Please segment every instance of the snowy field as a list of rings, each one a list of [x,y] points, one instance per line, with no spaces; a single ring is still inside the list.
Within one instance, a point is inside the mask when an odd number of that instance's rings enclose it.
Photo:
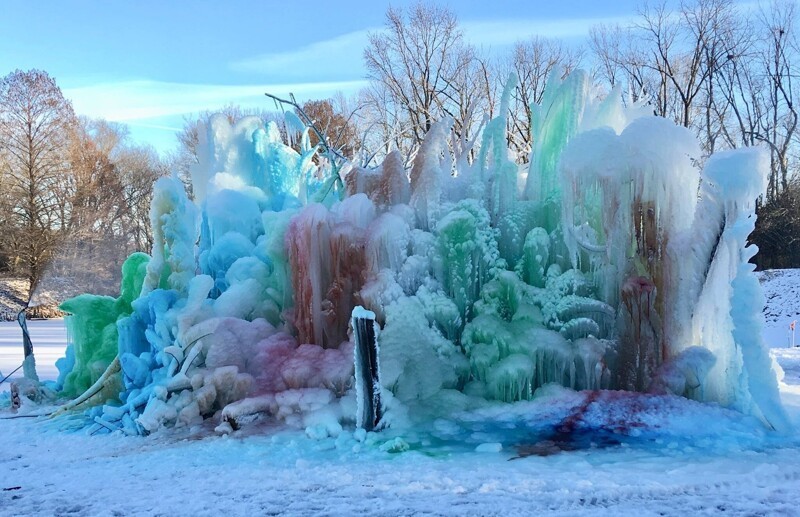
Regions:
[[[66,331],[63,320],[58,319],[50,320],[35,320],[27,322],[32,342],[35,347],[35,355],[37,362],[37,371],[41,380],[56,380],[58,372],[55,366],[55,361],[64,355],[64,351],[66,344]],[[0,373],[0,379],[21,365],[23,357],[21,329],[17,322],[1,321],[0,326]],[[0,389],[8,389],[4,384]],[[19,375],[21,371],[14,375]]]
[[[771,348],[785,348],[791,346],[792,336],[790,325],[793,321],[800,323],[800,269],[794,270],[772,270],[760,273],[766,301],[766,306],[764,311],[765,323],[764,338]],[[797,333],[795,344],[800,346],[800,325],[797,325]]]
[[[703,407],[687,401],[660,418],[661,432],[638,440],[592,440],[569,448],[557,444],[549,449],[532,436],[533,447],[525,447],[524,434],[513,446],[483,448],[487,453],[443,443],[425,443],[399,455],[380,450],[380,436],[361,437],[345,430],[337,439],[315,440],[298,431],[275,430],[268,422],[257,422],[226,438],[207,432],[190,436],[174,430],[148,437],[86,436],[77,417],[53,419],[24,418],[0,420],[0,515],[513,515],[546,513],[556,515],[800,515],[800,437],[771,437],[749,419],[719,408]],[[800,428],[800,348],[786,349],[788,325],[797,315],[800,271],[776,272],[765,279],[767,325],[764,334],[785,374],[781,387],[781,396],[794,424]],[[35,321],[30,326],[42,378],[55,378],[54,360],[61,354],[65,333],[60,321]],[[19,332],[15,324],[0,325],[0,371],[8,372],[20,364]],[[510,427],[534,418],[524,412],[530,407],[520,402]]]

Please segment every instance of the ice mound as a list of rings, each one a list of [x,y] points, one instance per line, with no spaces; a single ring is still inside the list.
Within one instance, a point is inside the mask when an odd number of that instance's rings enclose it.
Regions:
[[[250,117],[233,126],[223,117],[213,117],[200,137],[199,163],[192,170],[193,201],[175,177],[157,182],[151,212],[154,240],[151,257],[136,255],[126,262],[121,298],[85,296],[66,302],[74,361],[64,363],[63,390],[70,397],[90,387],[117,358],[119,369],[95,399],[111,399],[91,413],[100,428],[145,434],[168,426],[199,426],[210,418],[220,432],[230,432],[251,414],[264,414],[305,428],[309,436],[333,436],[356,421],[354,351],[351,317],[356,306],[376,322],[385,427],[419,425],[453,413],[491,407],[497,417],[553,384],[607,398],[605,390],[627,390],[715,403],[755,417],[774,430],[788,429],[768,355],[759,339],[760,289],[748,261],[756,250],[746,242],[754,223],[755,198],[764,190],[765,157],[759,148],[724,152],[704,160],[694,137],[685,128],[622,106],[616,93],[600,100],[591,94],[587,74],[577,71],[563,80],[552,78],[541,103],[532,110],[535,146],[528,166],[517,166],[506,146],[506,112],[513,81],[509,81],[498,117],[487,124],[479,142],[451,142],[450,119],[433,125],[408,172],[395,151],[374,171],[319,158],[304,132],[299,152],[282,143],[277,128]],[[597,421],[612,426],[610,413]]]

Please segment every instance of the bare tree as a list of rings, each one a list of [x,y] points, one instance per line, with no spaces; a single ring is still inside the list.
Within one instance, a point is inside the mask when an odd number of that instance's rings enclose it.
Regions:
[[[684,2],[675,10],[670,10],[666,2],[652,6],[645,3],[640,10],[638,21],[628,27],[595,27],[591,33],[590,46],[597,62],[597,73],[614,87],[624,84],[629,98],[634,101],[643,96],[653,107],[654,114],[668,118],[685,127],[700,126],[705,141],[710,143],[711,149],[718,133],[711,116],[713,112],[709,100],[714,97],[712,76],[731,54],[736,54],[735,46],[739,43],[736,37],[736,12],[731,0],[697,0],[693,2]],[[704,121],[695,120],[701,114],[706,116]]]
[[[114,222],[125,208],[120,202],[122,190],[122,184],[117,174],[110,155],[124,137],[121,130],[104,121],[81,119],[74,131],[69,154],[72,189],[68,194],[71,202],[65,214],[65,227],[72,231],[82,228],[101,239],[110,239],[114,232]]]
[[[152,241],[149,222],[149,207],[153,182],[168,171],[158,154],[150,148],[130,145],[127,140],[127,129],[124,125],[82,118],[71,129],[69,144],[64,155],[68,165],[59,177],[61,185],[58,195],[57,235],[56,248],[37,282],[39,288],[36,294],[55,294],[57,298],[36,300],[47,303],[61,301],[65,297],[86,292],[116,295],[119,291],[121,266],[127,255],[135,251],[150,251]]]
[[[797,52],[797,43],[795,29],[796,6],[792,3],[780,3],[774,2],[770,10],[761,10],[761,20],[764,28],[765,42],[762,61],[768,80],[768,97],[767,123],[762,123],[759,131],[754,137],[770,146],[772,173],[768,186],[768,194],[774,196],[789,186],[789,155],[791,146],[796,137],[798,122],[798,112],[794,98],[795,88],[793,82],[798,73]]]
[[[81,119],[74,133],[70,153],[71,176],[74,187],[69,200],[69,217],[66,226],[75,238],[80,233],[82,239],[93,239],[99,242],[113,240],[117,242],[119,250],[126,255],[134,251],[150,251],[151,239],[149,224],[149,206],[154,181],[167,173],[169,169],[152,148],[132,145],[127,142],[127,127],[102,120]]]
[[[795,87],[794,80],[798,72],[795,26],[795,4],[774,2],[768,9],[761,9],[756,17],[741,29],[737,38],[738,45],[717,68],[714,78],[715,92],[709,96],[720,124],[720,132],[729,147],[750,146],[764,144],[770,149],[771,171],[768,183],[767,197],[770,201],[788,186],[792,169],[791,156],[797,137],[798,113],[794,100]]]
[[[303,103],[301,109],[311,120],[315,128],[324,134],[329,145],[336,149],[345,157],[352,160],[356,151],[360,148],[360,136],[353,120],[354,110],[348,110],[345,99],[340,97],[337,102],[340,108],[335,107],[333,99],[311,100]],[[315,145],[319,142],[319,138],[313,131],[310,135],[311,144]]]
[[[716,66],[732,52],[730,47],[734,42],[727,38],[725,32],[726,21],[731,15],[732,5],[730,0],[698,0],[692,4],[682,3],[678,13],[669,12],[665,3],[652,8],[646,5],[640,12],[641,22],[636,25],[641,41],[650,57],[648,64],[659,76],[656,114],[674,119],[676,123],[690,127],[698,110],[698,103]]]
[[[124,231],[127,253],[138,251],[150,252],[153,244],[153,238],[149,215],[154,183],[158,178],[168,175],[171,170],[169,164],[162,160],[154,149],[148,146],[125,146],[113,153],[112,158],[114,162],[116,171],[122,185],[121,202],[125,208],[118,225]]]
[[[653,92],[658,91],[659,78],[651,66],[646,66],[648,58],[644,51],[636,42],[634,27],[625,27],[618,25],[599,25],[592,28],[590,32],[589,46],[595,62],[594,76],[605,82],[612,88],[618,88],[625,102],[634,102],[650,101],[655,105]]]
[[[395,148],[400,151],[408,165],[413,158],[415,150],[414,128],[398,105],[393,102],[391,94],[384,84],[373,82],[359,92],[359,98],[362,108],[356,115],[356,122],[361,136],[362,150],[363,155],[360,159],[360,166],[368,167],[374,164],[376,159],[380,160]]]
[[[509,146],[523,162],[527,161],[531,148],[531,105],[540,103],[547,82],[552,73],[558,73],[563,77],[578,67],[582,54],[581,50],[569,47],[563,41],[534,37],[528,40],[517,42],[514,46],[512,53],[500,66],[500,71],[497,75],[501,78],[508,77],[508,72],[513,72],[517,78],[517,84],[512,97],[511,113],[509,117],[509,131],[508,138]]]
[[[63,178],[69,167],[66,158],[75,118],[71,104],[63,96],[53,78],[43,71],[33,70],[25,72],[18,70],[0,79],[0,151],[3,155],[4,182],[9,193],[10,213],[15,223],[12,227],[21,231],[12,231],[2,239],[11,239],[11,245],[18,249],[33,291],[54,248],[58,233],[63,230],[64,213],[63,200],[64,189],[70,185]]]
[[[407,11],[391,8],[386,13],[386,31],[371,34],[364,58],[373,87],[365,92],[375,112],[387,117],[385,133],[394,134],[396,139],[404,140],[407,134],[409,143],[398,147],[402,150],[409,147],[409,155],[418,146],[435,121],[448,116],[453,118],[457,138],[468,138],[480,119],[478,108],[481,74],[485,71],[473,48],[465,44],[455,16],[450,10],[439,6],[417,3]]]

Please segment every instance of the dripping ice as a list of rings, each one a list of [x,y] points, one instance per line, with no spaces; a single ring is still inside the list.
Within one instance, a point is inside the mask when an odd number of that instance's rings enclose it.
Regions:
[[[321,436],[334,436],[356,423],[353,310],[376,321],[385,426],[402,427],[447,415],[448,411],[530,400],[541,387],[553,384],[576,390],[617,390],[676,395],[729,407],[760,418],[767,427],[783,431],[790,426],[778,399],[777,381],[759,334],[760,288],[748,261],[756,251],[746,240],[753,228],[755,200],[763,191],[767,157],[757,148],[718,153],[704,160],[690,131],[622,104],[616,91],[598,100],[584,72],[551,78],[541,104],[533,109],[534,146],[528,165],[518,165],[505,146],[506,112],[513,81],[509,82],[498,117],[485,125],[474,162],[466,160],[471,142],[450,143],[451,119],[435,122],[408,171],[397,151],[388,154],[379,167],[333,170],[304,135],[298,152],[282,142],[276,126],[248,117],[233,125],[217,115],[200,131],[199,161],[191,172],[193,201],[176,177],[157,181],[151,212],[155,243],[150,255],[134,254],[125,263],[119,298],[83,295],[65,303],[71,346],[61,366],[60,390],[75,397],[95,383],[116,357],[121,371],[95,398],[91,414],[97,427],[141,435],[166,427],[196,426],[211,418],[222,433],[236,428],[246,415],[261,413]]]

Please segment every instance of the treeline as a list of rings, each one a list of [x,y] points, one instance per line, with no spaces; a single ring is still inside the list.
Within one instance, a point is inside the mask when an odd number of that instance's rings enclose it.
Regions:
[[[419,3],[407,9],[388,9],[384,30],[371,34],[363,55],[370,85],[353,97],[340,96],[293,105],[264,103],[264,109],[251,110],[229,105],[222,110],[232,122],[251,114],[276,123],[289,141],[298,135],[287,129],[281,108],[308,118],[338,153],[361,167],[375,166],[390,150],[399,149],[409,164],[434,121],[450,116],[454,121],[451,142],[455,155],[470,160],[469,152],[487,120],[497,114],[502,93],[512,72],[517,81],[511,96],[507,142],[519,163],[528,162],[532,146],[531,105],[541,101],[550,74],[565,75],[579,67],[589,71],[598,94],[620,95],[625,103],[676,121],[695,132],[707,155],[725,149],[761,145],[770,151],[770,170],[766,195],[758,202],[759,221],[752,239],[761,249],[756,262],[763,268],[800,267],[800,199],[797,86],[799,60],[796,22],[797,14],[794,2],[736,3],[730,0],[699,0],[643,6],[629,24],[596,26],[582,44],[533,36],[501,54],[476,47],[467,41],[452,10],[433,4]],[[161,158],[150,148],[129,143],[124,126],[77,117],[51,77],[40,71],[14,72],[0,81],[0,271],[24,275],[35,285],[55,252],[74,256],[75,264],[94,263],[114,249],[113,260],[137,250],[150,250],[148,207],[154,179],[173,170],[186,177],[197,153],[199,124],[210,112],[187,119],[173,154]]]
[[[130,144],[125,126],[101,120],[92,120],[76,116],[71,105],[53,79],[46,72],[35,70],[25,72],[17,70],[0,79],[0,272],[28,278],[33,293],[47,268],[60,266],[69,277],[68,283],[89,286],[102,285],[104,280],[114,283],[118,276],[119,263],[131,252],[140,250],[149,251],[152,241],[148,214],[153,182],[170,169],[152,148]]]

